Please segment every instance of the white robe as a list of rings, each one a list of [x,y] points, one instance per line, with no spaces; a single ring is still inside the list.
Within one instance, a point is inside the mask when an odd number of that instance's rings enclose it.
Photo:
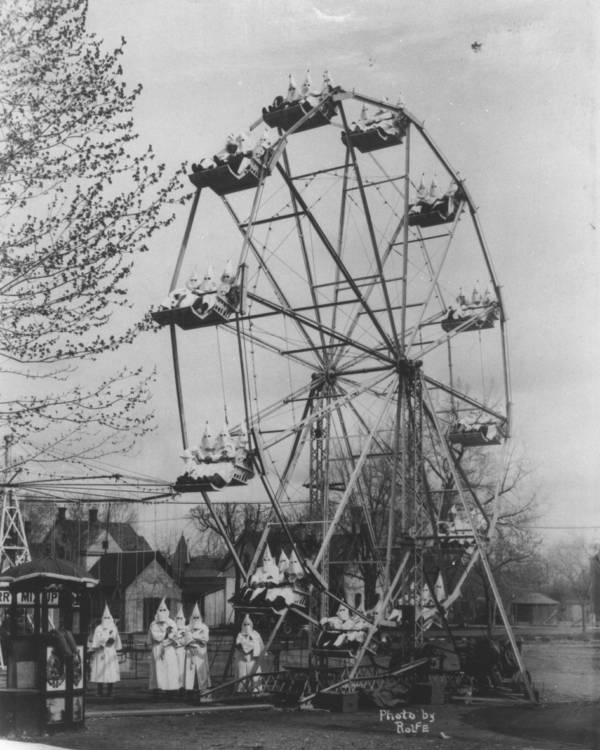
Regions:
[[[183,688],[185,681],[185,636],[188,628],[184,627],[178,627],[176,637],[176,653],[178,669],[179,688]]]
[[[259,659],[264,648],[264,644],[262,638],[258,632],[253,630],[247,633],[240,632],[236,639],[236,648],[238,656],[237,661],[237,679],[260,674],[261,670]],[[247,688],[244,683],[240,683],[237,690],[245,692]],[[254,689],[258,691],[258,680],[254,680]]]
[[[150,671],[150,688],[168,691],[179,689],[179,677],[178,664],[175,643],[171,638],[167,638],[167,630],[170,626],[173,630],[174,635],[176,631],[176,625],[173,620],[168,619],[164,622],[153,621],[150,626],[149,634],[152,647],[153,666]]]
[[[188,628],[185,634],[185,690],[194,690],[196,679],[197,681],[197,689],[204,690],[211,686],[208,658],[208,652],[206,644],[209,639],[209,627],[202,622],[198,627]]]
[[[90,669],[91,667],[90,681],[98,683],[114,683],[120,681],[120,675],[117,652],[122,646],[118,632],[114,624],[107,626],[100,624],[96,628],[88,644],[91,654]]]

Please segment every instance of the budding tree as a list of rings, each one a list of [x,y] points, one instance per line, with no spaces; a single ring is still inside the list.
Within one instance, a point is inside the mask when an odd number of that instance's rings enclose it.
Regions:
[[[73,436],[86,427],[101,445],[119,433],[130,440],[148,428],[147,397],[150,376],[137,367],[122,369],[92,384],[71,387],[80,360],[98,357],[132,341],[146,325],[128,313],[128,283],[135,256],[148,250],[149,239],[173,220],[173,207],[187,198],[182,192],[181,171],[169,178],[151,149],[138,146],[132,115],[141,87],[128,88],[121,68],[124,40],[116,50],[107,50],[99,39],[86,29],[87,0],[6,0],[0,4],[0,306],[0,371],[5,399],[0,403],[0,420],[20,437],[61,427],[57,450],[72,450]]]

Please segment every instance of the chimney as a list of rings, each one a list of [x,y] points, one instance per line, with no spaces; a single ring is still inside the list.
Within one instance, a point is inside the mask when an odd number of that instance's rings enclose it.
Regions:
[[[97,523],[98,519],[98,509],[96,508],[93,508],[89,509],[89,524],[91,525]]]
[[[58,509],[58,513],[57,520],[60,521],[64,521],[66,518],[66,507],[59,507]]]
[[[31,533],[31,529],[32,525],[30,520],[25,520],[24,525],[25,536],[28,538],[29,537]]]

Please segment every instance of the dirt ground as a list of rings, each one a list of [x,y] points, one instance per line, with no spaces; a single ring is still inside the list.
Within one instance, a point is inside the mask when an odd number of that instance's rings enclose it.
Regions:
[[[600,703],[564,703],[539,707],[515,706],[445,706],[410,707],[414,716],[388,717],[373,709],[352,714],[330,713],[325,711],[269,708],[238,711],[231,709],[194,714],[100,717],[87,719],[86,729],[77,732],[59,733],[40,739],[47,744],[75,750],[149,750],[201,750],[327,750],[334,748],[353,750],[381,750],[409,743],[412,748],[455,750],[563,750],[569,748],[600,748]],[[417,734],[403,734],[407,727],[416,727]]]

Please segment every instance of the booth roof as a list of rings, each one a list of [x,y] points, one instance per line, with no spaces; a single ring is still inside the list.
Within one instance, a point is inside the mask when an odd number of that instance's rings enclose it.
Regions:
[[[53,557],[45,557],[39,559],[13,566],[0,575],[0,583],[19,583],[43,579],[49,581],[68,581],[83,584],[87,587],[93,587],[98,584],[98,580],[91,577],[85,569],[68,561]]]

